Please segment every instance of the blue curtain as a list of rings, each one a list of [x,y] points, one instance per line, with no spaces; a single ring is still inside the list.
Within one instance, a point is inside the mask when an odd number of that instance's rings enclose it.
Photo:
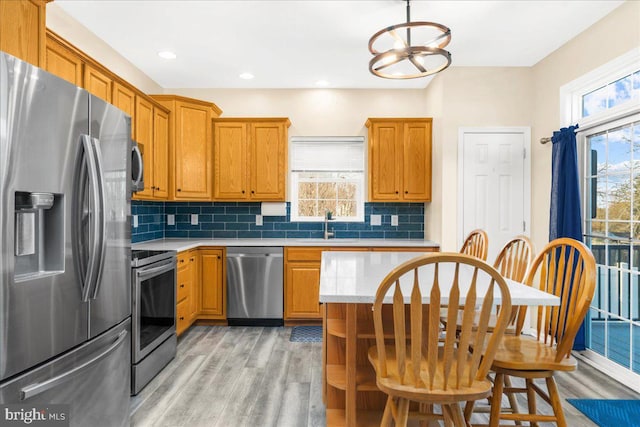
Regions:
[[[581,202],[575,130],[579,125],[567,127],[553,133],[552,140],[552,175],[549,241],[562,237],[568,237],[579,241],[583,241],[582,229]],[[585,350],[585,331],[583,323],[574,342],[574,350]]]

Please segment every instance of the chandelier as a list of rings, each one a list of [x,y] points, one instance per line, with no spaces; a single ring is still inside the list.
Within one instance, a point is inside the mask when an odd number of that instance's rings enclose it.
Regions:
[[[393,79],[409,79],[423,77],[435,74],[447,68],[451,62],[451,53],[444,49],[451,41],[451,32],[449,28],[437,23],[420,21],[410,22],[410,0],[406,0],[406,23],[399,24],[384,28],[373,35],[369,41],[369,50],[374,56],[369,63],[369,69],[371,73],[379,77]]]

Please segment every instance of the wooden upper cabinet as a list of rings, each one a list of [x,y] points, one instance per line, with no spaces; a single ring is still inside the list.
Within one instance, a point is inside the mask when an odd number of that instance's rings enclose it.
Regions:
[[[283,120],[279,122],[258,122],[250,124],[250,193],[251,199],[281,201],[285,201],[287,166],[287,125]]]
[[[203,200],[208,201],[212,199],[213,175],[212,137],[211,120],[213,116],[217,117],[221,112],[215,104],[207,102],[175,95],[155,95],[151,97],[170,110],[169,129],[169,182],[170,186],[169,198],[173,200]]]
[[[287,156],[287,130],[290,124],[287,118],[264,118],[258,119],[236,118],[214,119],[214,200],[242,201],[246,200],[263,201],[284,201],[286,196]]]
[[[134,91],[126,86],[118,82],[114,82],[113,85],[112,104],[116,107],[124,112],[131,117],[131,135],[133,139],[135,135],[135,113],[136,95]]]
[[[83,62],[81,57],[73,50],[68,47],[64,42],[51,32],[47,30],[46,45],[45,64],[44,68],[49,72],[59,77],[64,79],[77,86],[83,86],[82,70]]]
[[[113,82],[110,76],[91,65],[85,63],[84,68],[84,87],[87,91],[109,103],[112,103],[112,90]]]
[[[432,143],[431,138],[432,132],[430,120],[427,122],[406,122],[403,126],[403,199],[409,201],[427,201],[431,200],[431,187]]]
[[[247,129],[246,124],[237,122],[215,122],[214,127],[214,199],[237,199],[239,200],[248,198],[247,142]]]
[[[369,201],[379,201],[422,202],[431,200],[431,176],[432,122],[431,118],[423,119],[396,119],[369,119],[366,124],[369,129]]]
[[[0,5],[0,50],[10,54],[37,66],[44,67],[45,63],[46,1],[42,0],[29,0],[13,1],[1,0]]]
[[[169,113],[166,112],[154,106],[154,114],[153,127],[154,131],[153,144],[153,166],[153,194],[154,198],[165,199],[169,198]]]
[[[135,139],[141,152],[143,160],[143,168],[144,190],[140,191],[135,194],[136,198],[152,198],[155,187],[153,178],[154,164],[154,157],[153,136],[154,132],[153,121],[153,104],[141,96],[136,97],[135,116]]]
[[[402,166],[401,147],[401,125],[397,123],[381,122],[383,123],[373,123],[369,130],[369,174],[370,200],[381,201],[394,201],[400,199],[401,175],[400,171]]]

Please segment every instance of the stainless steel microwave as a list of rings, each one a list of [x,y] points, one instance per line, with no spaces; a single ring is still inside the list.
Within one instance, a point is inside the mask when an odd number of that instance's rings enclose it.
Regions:
[[[137,142],[131,139],[132,144],[131,155],[132,156],[131,167],[132,192],[144,191],[144,172],[143,157],[141,151]]]

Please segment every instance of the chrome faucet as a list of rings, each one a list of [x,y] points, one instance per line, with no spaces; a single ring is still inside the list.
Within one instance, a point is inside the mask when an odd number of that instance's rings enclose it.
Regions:
[[[324,226],[324,239],[327,240],[331,237],[334,237],[334,232],[330,231],[329,232],[328,225],[329,219],[331,212],[327,209],[326,211],[325,209]]]

